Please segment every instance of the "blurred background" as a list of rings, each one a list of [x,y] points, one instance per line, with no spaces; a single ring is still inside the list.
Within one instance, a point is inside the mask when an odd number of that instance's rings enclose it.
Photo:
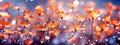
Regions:
[[[16,6],[24,5],[24,7],[30,9],[28,10],[34,11],[35,6],[40,5],[44,6],[45,8],[47,5],[48,0],[0,0],[0,4],[5,3],[3,2],[8,2],[14,4]],[[113,3],[115,5],[120,5],[120,0],[80,0],[81,1],[85,1],[86,4],[87,2],[88,1],[94,1],[96,3],[96,7],[105,7],[105,4],[109,2]],[[11,13],[12,13],[12,15],[18,14],[17,13],[15,10],[11,9],[7,10]],[[74,1],[72,0],[56,0],[59,1],[67,2],[70,1]],[[0,11],[1,11],[1,10],[0,9]],[[13,14],[13,12],[14,12],[14,13]],[[16,13],[15,14],[15,12],[16,12]]]

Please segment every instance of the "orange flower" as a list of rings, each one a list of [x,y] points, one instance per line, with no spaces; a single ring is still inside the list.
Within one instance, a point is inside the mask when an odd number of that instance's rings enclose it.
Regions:
[[[7,2],[0,5],[0,10],[8,10],[6,9],[10,8],[10,3]]]
[[[45,26],[40,26],[40,30],[43,31],[45,31],[49,29]]]
[[[118,7],[114,5],[112,5],[112,9],[115,10],[117,10]]]
[[[31,13],[30,12],[28,9],[24,9],[24,13],[27,14]]]
[[[44,13],[44,12],[41,6],[37,6],[36,5],[35,10],[38,15],[43,15]]]
[[[106,4],[107,9],[110,9],[112,7],[112,3],[110,2]]]
[[[73,28],[70,28],[66,30],[68,31],[66,32],[71,33],[75,31]]]
[[[29,34],[32,38],[33,37],[37,34],[34,32],[29,32]]]
[[[5,19],[6,23],[10,17],[10,15],[6,12],[0,12],[0,17],[3,17]]]
[[[28,24],[25,22],[21,22],[21,26],[26,26]]]
[[[108,26],[104,23],[100,23],[102,24],[99,24],[99,27],[102,29],[104,29]]]
[[[101,38],[101,33],[100,32],[96,32],[96,36],[99,38]]]
[[[109,22],[110,24],[110,16],[104,16],[103,19],[103,21]]]
[[[8,25],[10,23],[8,22],[4,22],[0,21],[0,25],[4,26],[4,27]]]
[[[81,16],[77,16],[77,20],[80,21],[84,21],[86,19]]]
[[[16,32],[20,35],[23,33],[20,31]]]
[[[51,34],[54,36],[58,36],[60,32],[60,31],[56,29],[52,29],[54,30],[50,31],[50,35]]]
[[[31,45],[33,42],[34,41],[28,38],[24,40],[24,43],[27,45]]]
[[[52,23],[48,23],[47,25],[49,28],[53,28],[57,27],[58,23],[57,21],[52,21]]]
[[[101,30],[102,29],[98,26],[96,26],[95,29],[96,32],[100,32]]]
[[[13,34],[14,32],[12,30],[4,29],[7,34]]]
[[[78,24],[72,24],[72,27],[76,30],[83,30],[85,28],[83,28]]]
[[[28,34],[29,32],[29,30],[23,30],[24,33]]]
[[[97,38],[102,39],[104,38],[104,35],[100,32],[96,32],[96,34]]]
[[[113,15],[113,13],[114,13],[112,9],[108,9],[107,11],[107,15]]]
[[[107,31],[108,36],[109,35],[112,35],[114,33],[114,29],[113,28],[109,28]]]
[[[48,22],[47,25],[48,28],[51,28],[51,23]]]
[[[3,22],[3,26],[7,26],[9,23],[10,22]]]
[[[96,18],[96,17],[100,16],[99,13],[100,12],[94,11],[88,11],[87,14],[88,12],[87,17],[87,18],[92,19]]]
[[[38,24],[34,24],[36,25],[34,26],[36,30],[40,30],[40,26]]]
[[[111,19],[111,23],[115,26],[119,25],[118,24],[117,20]]]
[[[51,28],[53,28],[57,27],[58,23],[59,22],[53,21],[51,25]]]
[[[34,15],[30,15],[29,18],[29,20],[33,20],[34,19]]]
[[[35,29],[41,31],[46,31],[47,29],[47,27],[45,26],[41,26],[37,24],[35,24]]]
[[[68,14],[62,11],[58,10],[56,13],[58,16],[63,17],[67,15]]]

